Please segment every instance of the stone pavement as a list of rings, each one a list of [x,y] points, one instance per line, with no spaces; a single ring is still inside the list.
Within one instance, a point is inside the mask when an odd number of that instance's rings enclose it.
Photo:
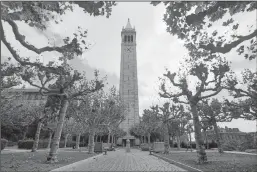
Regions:
[[[169,163],[154,156],[150,155],[148,151],[143,151],[136,149],[131,149],[131,153],[127,153],[126,154],[125,149],[119,149],[121,150],[107,152],[107,155],[103,155],[103,154],[84,160],[53,170],[51,171],[187,171],[183,169]]]

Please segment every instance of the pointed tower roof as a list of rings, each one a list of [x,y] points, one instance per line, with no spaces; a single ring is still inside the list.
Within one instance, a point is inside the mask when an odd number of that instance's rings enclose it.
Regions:
[[[126,26],[125,29],[132,29],[132,27],[130,23],[130,19],[128,17],[128,21]]]

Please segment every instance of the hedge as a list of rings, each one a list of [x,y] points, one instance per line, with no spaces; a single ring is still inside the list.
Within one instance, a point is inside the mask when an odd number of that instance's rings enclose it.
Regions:
[[[18,143],[18,148],[21,149],[32,149],[34,140],[19,140]],[[38,149],[42,149],[47,148],[48,144],[48,140],[40,140],[38,145]],[[74,141],[67,141],[66,147],[72,147],[76,145],[76,142]],[[59,148],[64,148],[64,141],[60,141],[59,146]],[[84,146],[83,143],[79,143],[81,144],[78,146],[82,147]]]
[[[8,142],[8,140],[4,139],[1,138],[1,150],[3,150],[6,146]]]
[[[149,151],[149,144],[148,143],[144,143],[140,145],[141,150],[144,151]],[[150,144],[151,149],[153,146],[153,144]]]
[[[252,148],[251,143],[247,142],[247,141],[231,140],[229,141],[225,141],[224,145],[223,143],[222,146],[224,151],[245,151],[246,149],[250,149]]]

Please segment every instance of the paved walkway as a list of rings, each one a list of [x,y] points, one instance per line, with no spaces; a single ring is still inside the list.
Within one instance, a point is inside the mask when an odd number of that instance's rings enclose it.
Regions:
[[[183,169],[182,169],[178,167],[149,154],[149,152],[147,151],[143,151],[135,149],[131,149],[131,153],[127,153],[126,154],[125,149],[120,149],[120,150],[108,152],[107,155],[103,155],[103,154],[84,160],[53,170],[54,171],[187,171]]]

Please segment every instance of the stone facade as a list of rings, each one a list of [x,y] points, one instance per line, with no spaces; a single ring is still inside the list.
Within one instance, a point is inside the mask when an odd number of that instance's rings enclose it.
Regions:
[[[43,96],[40,94],[38,89],[12,89],[7,92],[8,95],[17,95],[17,99],[16,97],[15,102],[18,104],[26,103],[24,104],[33,104],[37,106],[42,103],[45,103],[47,99],[47,96]]]
[[[125,106],[126,117],[124,121],[120,124],[120,128],[124,130],[127,134],[128,135],[122,139],[131,139],[131,143],[132,145],[136,143],[133,136],[130,136],[129,129],[134,125],[138,123],[139,123],[139,111],[138,90],[137,67],[137,63],[136,40],[136,32],[135,28],[132,28],[129,19],[128,20],[126,27],[122,29],[121,34],[121,52],[120,75],[120,88],[119,88],[121,99]],[[118,142],[122,142],[122,141],[121,137],[118,141]]]
[[[255,138],[253,141],[257,140],[256,139],[256,138],[255,133],[250,133],[242,132],[237,128],[230,128],[226,127],[224,128],[219,128],[220,136],[220,137],[223,142],[235,140],[240,141],[245,141],[247,136],[250,134],[251,135]],[[207,136],[207,140],[210,144],[213,140],[215,143],[216,139],[214,130],[210,130],[206,132]],[[205,135],[203,134],[204,139],[205,139]]]
[[[122,129],[129,134],[129,129],[134,125],[139,122],[139,112],[138,91],[137,66],[136,42],[136,33],[135,28],[132,28],[129,19],[126,27],[122,29],[121,36],[122,40],[121,45],[121,55],[120,76],[120,92],[121,98],[124,104],[125,104],[126,112],[126,120],[124,121],[120,124],[120,128]]]

